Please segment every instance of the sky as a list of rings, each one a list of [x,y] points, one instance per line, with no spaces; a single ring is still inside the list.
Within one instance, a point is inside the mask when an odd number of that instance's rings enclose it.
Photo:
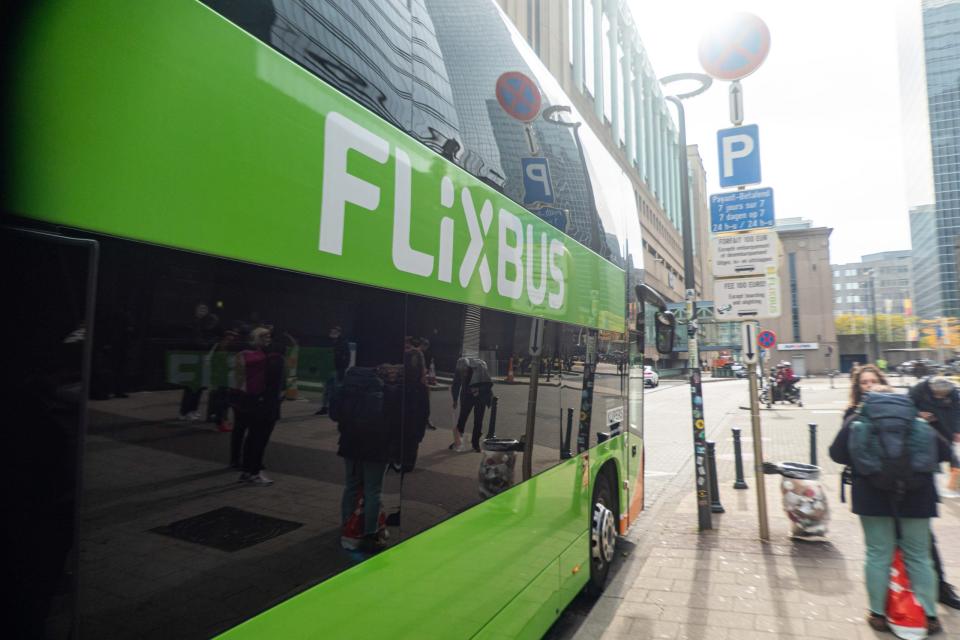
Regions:
[[[902,71],[902,51],[923,52],[918,0],[809,0],[801,4],[779,0],[631,0],[632,13],[655,73],[660,77],[681,72],[703,72],[696,53],[700,36],[721,17],[735,11],[751,12],[765,21],[771,33],[771,49],[766,61],[743,81],[745,123],[759,126],[763,185],[774,189],[776,218],[802,217],[831,228],[831,263],[858,262],[863,255],[881,251],[910,249],[908,207],[933,201],[925,117],[925,98],[901,101],[901,73],[916,80],[918,71],[908,63]],[[716,80],[708,92],[685,101],[688,144],[698,144],[707,174],[709,193],[719,193],[716,130],[730,127],[728,100],[729,82]],[[923,82],[914,82],[909,94],[915,97]],[[676,84],[678,93],[691,86]]]

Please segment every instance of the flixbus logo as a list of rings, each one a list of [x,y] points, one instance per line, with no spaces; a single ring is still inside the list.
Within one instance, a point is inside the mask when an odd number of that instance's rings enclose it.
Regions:
[[[436,206],[430,202],[430,186],[418,190],[418,194],[429,194],[418,198],[416,216],[413,207],[413,171],[409,154],[397,145],[394,150],[393,196],[391,242],[392,265],[399,271],[444,283],[457,283],[466,290],[477,277],[484,294],[490,294],[495,278],[496,294],[519,302],[524,298],[535,307],[546,302],[550,309],[561,309],[565,302],[565,275],[568,251],[564,243],[549,231],[553,228],[526,212],[518,214],[495,204],[484,187],[461,187],[458,192],[451,177],[444,175],[439,181]],[[385,185],[374,183],[350,172],[347,155],[359,154],[375,163],[385,166],[390,158],[391,146],[389,142],[337,112],[331,112],[326,116],[319,251],[343,256],[345,225],[356,225],[368,229],[387,223],[385,219],[357,213],[356,207],[372,212],[380,210]],[[420,250],[436,238],[435,251]],[[414,236],[420,249],[415,249],[410,241]]]

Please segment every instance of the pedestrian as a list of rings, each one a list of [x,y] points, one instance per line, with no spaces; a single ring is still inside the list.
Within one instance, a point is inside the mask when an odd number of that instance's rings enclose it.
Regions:
[[[338,325],[333,325],[328,333],[328,340],[326,346],[332,351],[334,368],[334,372],[328,378],[324,387],[323,404],[314,415],[326,415],[329,410],[331,399],[335,393],[338,385],[343,381],[346,370],[349,366],[350,360],[349,344],[342,334],[342,328]]]
[[[857,366],[851,373],[851,386],[848,405],[843,416],[843,424],[846,425],[851,416],[854,414],[862,402],[864,397],[874,386],[881,385],[885,386],[889,384],[884,373],[875,366],[871,364],[866,364],[862,366]]]
[[[186,330],[186,348],[194,352],[202,358],[216,339],[216,333],[219,323],[219,318],[211,312],[205,303],[199,302],[194,309],[194,316]],[[178,419],[182,421],[197,421],[201,419],[199,408],[204,387],[201,374],[189,384],[185,385],[182,394]]]
[[[345,467],[345,482],[341,499],[342,533],[348,533],[350,520],[362,500],[362,537],[357,548],[365,553],[376,553],[386,548],[385,532],[381,526],[381,498],[383,482],[395,429],[399,427],[401,406],[403,402],[402,379],[394,366],[381,365],[379,370],[363,367],[354,367],[349,370],[331,400],[330,415],[337,422],[339,435],[337,455],[343,458]]]
[[[430,386],[436,384],[436,372],[434,358],[429,338],[421,337],[419,348],[423,358],[425,370],[425,377],[424,384],[421,385],[421,401],[424,409],[426,429],[433,430],[437,430],[430,418],[431,413],[430,400]]]
[[[250,332],[250,348],[238,353],[236,361],[236,378],[239,386],[234,413],[239,428],[247,434],[241,446],[234,446],[233,455],[241,455],[241,473],[239,481],[261,486],[269,486],[274,482],[262,473],[264,453],[274,426],[279,417],[284,384],[284,355],[273,345],[271,329],[264,327],[259,327]]]
[[[948,377],[933,376],[917,383],[909,390],[909,395],[918,411],[918,415],[929,423],[951,447],[951,453],[953,453],[952,443],[960,441],[960,392]],[[960,599],[951,584],[946,581],[942,564],[935,540],[931,533],[933,559],[939,582],[939,601],[946,606],[960,610]],[[960,463],[955,455],[951,455],[951,468],[960,467]]]
[[[830,456],[836,463],[852,466],[852,511],[860,517],[866,547],[865,578],[869,601],[868,625],[875,630],[888,630],[885,612],[891,561],[897,546],[901,549],[914,593],[926,613],[928,634],[935,634],[942,630],[936,611],[936,579],[931,552],[930,519],[937,516],[937,496],[933,478],[939,462],[949,460],[949,447],[926,422],[918,418],[915,407],[906,396],[894,393],[890,387],[863,379],[866,372],[874,373],[866,364],[853,377],[863,400],[847,419],[830,447]],[[905,457],[888,457],[887,451],[906,451]]]
[[[472,411],[474,416],[474,424],[472,434],[472,449],[480,453],[480,438],[483,428],[483,420],[486,409],[492,402],[492,382],[485,361],[478,358],[462,357],[457,363],[451,390],[453,398],[453,410],[459,412],[455,428],[455,442],[448,448],[463,451],[464,433],[467,420]]]

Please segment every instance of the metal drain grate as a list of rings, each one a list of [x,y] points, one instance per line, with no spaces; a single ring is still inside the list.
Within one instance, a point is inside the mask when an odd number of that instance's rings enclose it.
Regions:
[[[151,529],[150,531],[178,539],[219,549],[229,553],[253,546],[301,527],[303,523],[295,522],[271,517],[231,507],[222,507],[196,516]]]

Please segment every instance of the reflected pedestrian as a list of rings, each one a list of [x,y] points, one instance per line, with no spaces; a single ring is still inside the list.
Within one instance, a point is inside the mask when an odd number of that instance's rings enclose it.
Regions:
[[[241,456],[242,466],[240,481],[261,486],[273,484],[272,480],[262,473],[264,453],[275,423],[279,418],[280,404],[284,390],[284,356],[273,347],[272,331],[265,327],[258,327],[250,333],[250,348],[239,353],[236,360],[236,377],[239,385],[237,401],[235,407],[235,415],[239,428],[246,432],[246,436],[233,453]]]

